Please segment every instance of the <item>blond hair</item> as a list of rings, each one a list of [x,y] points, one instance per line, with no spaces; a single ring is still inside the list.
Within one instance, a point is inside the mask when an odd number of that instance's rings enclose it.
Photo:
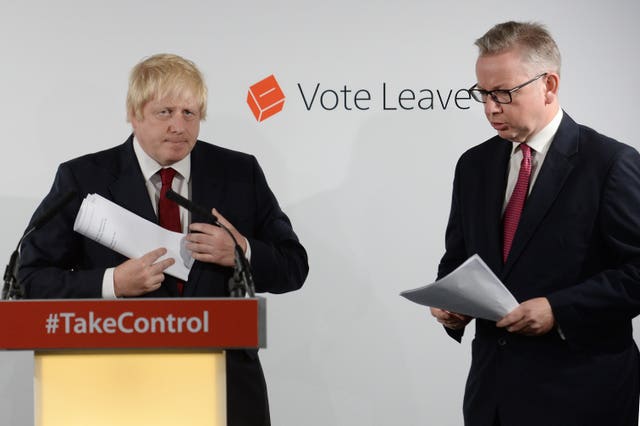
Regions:
[[[535,72],[554,72],[560,75],[561,58],[558,46],[547,29],[541,24],[533,22],[518,22],[511,21],[495,25],[474,43],[479,49],[479,56],[486,56],[501,53],[513,49],[520,49],[524,61],[535,69]]]
[[[195,97],[199,102],[199,114],[201,120],[205,119],[207,104],[207,88],[201,73],[193,62],[174,54],[156,54],[145,59],[139,63],[132,69],[129,80],[129,85],[126,102],[128,120],[133,117],[140,121],[144,118],[142,110],[148,101],[168,97],[179,98],[188,94]]]

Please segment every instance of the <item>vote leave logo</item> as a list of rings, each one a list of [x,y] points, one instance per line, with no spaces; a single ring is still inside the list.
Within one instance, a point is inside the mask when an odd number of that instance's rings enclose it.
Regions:
[[[281,88],[273,74],[265,78],[250,86],[247,96],[247,103],[257,121],[261,122],[281,111],[284,105],[285,96]]]
[[[441,111],[441,112],[469,110],[474,102],[467,89],[460,87],[443,86],[419,87],[408,87],[402,83],[381,81],[379,85],[365,87],[351,82],[335,85],[328,85],[319,81],[313,82],[297,82],[298,97],[295,90],[291,88],[294,97],[289,99],[289,108],[299,109],[307,112],[330,113],[346,113],[357,114],[372,111],[379,111],[392,113]],[[247,102],[256,120],[261,122],[282,111],[286,97],[273,74],[250,86],[247,95]]]

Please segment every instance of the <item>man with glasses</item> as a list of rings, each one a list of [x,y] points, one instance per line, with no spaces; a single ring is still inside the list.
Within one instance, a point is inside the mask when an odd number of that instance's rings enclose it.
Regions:
[[[439,265],[438,278],[449,273],[477,252],[521,304],[497,322],[477,319],[471,366],[466,386],[463,411],[466,426],[568,426],[637,425],[640,384],[639,353],[632,336],[632,320],[640,311],[640,156],[636,150],[574,122],[559,106],[560,53],[550,34],[539,24],[509,22],[497,25],[476,41],[480,53],[476,63],[477,83],[469,89],[471,96],[483,105],[486,117],[498,135],[462,154],[456,168],[450,217],[446,234],[446,251]],[[452,338],[461,341],[465,327],[472,319],[466,315],[434,308],[430,310]]]

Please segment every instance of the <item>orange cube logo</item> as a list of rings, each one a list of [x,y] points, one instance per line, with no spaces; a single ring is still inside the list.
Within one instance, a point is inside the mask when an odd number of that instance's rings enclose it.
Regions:
[[[279,112],[283,109],[285,96],[273,74],[252,85],[249,89],[247,96],[247,102],[257,121],[261,122]]]

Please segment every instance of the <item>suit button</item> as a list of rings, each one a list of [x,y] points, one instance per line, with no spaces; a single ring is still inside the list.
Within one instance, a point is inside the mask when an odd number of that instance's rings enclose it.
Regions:
[[[508,343],[507,342],[506,338],[502,337],[498,339],[498,345],[500,346],[504,346]]]

